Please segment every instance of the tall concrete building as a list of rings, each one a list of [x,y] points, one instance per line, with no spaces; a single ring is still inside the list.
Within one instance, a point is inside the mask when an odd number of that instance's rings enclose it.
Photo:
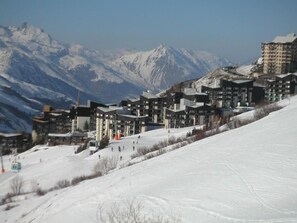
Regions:
[[[272,42],[262,43],[263,70],[263,74],[284,74],[297,71],[297,36],[292,33],[285,36],[277,36]]]

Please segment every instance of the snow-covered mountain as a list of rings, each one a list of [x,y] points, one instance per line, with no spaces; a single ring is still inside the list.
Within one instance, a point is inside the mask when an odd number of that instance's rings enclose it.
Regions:
[[[14,131],[19,130],[30,130],[31,116],[40,110],[44,103],[60,106],[62,104],[67,107],[76,100],[77,95],[80,90],[81,98],[84,102],[88,99],[105,102],[118,102],[122,99],[138,95],[144,90],[149,90],[156,92],[167,88],[176,83],[201,76],[219,67],[229,64],[227,60],[217,57],[205,52],[198,52],[182,49],[175,49],[171,47],[162,45],[150,51],[138,52],[126,50],[100,51],[86,48],[76,44],[62,44],[41,29],[25,23],[19,27],[0,27],[0,96],[1,100],[0,115],[0,130]],[[15,115],[11,117],[11,110],[17,111]]]
[[[114,66],[118,68],[121,72],[126,74],[131,79],[135,79],[135,76],[139,78],[140,83],[149,89],[155,91],[163,90],[179,82],[199,77],[219,67],[229,64],[227,60],[215,56],[203,51],[192,51],[184,49],[177,49],[162,44],[155,49],[148,51],[133,53],[135,54],[125,55],[114,61]]]

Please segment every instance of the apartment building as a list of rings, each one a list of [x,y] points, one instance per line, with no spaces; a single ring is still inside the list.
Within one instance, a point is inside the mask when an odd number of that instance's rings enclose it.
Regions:
[[[284,74],[297,71],[297,36],[292,33],[285,36],[277,36],[272,42],[262,43],[263,70],[263,74]]]
[[[197,125],[206,125],[206,126],[212,121],[214,117],[215,111],[211,106],[207,105],[204,103],[192,101],[185,98],[181,98],[178,104],[176,104],[171,108],[166,109],[165,126],[167,128],[176,128],[187,127]]]
[[[238,105],[243,106],[249,106],[254,105],[264,100],[264,89],[262,86],[258,86],[253,80],[231,80],[233,81],[225,80],[220,80],[220,87],[210,87],[202,86],[201,91],[209,95],[210,101],[212,105],[216,105],[216,107],[227,108],[234,108],[238,106]]]
[[[112,106],[107,107],[97,107],[96,118],[96,141],[102,140],[102,138],[106,136],[111,139],[121,136],[127,136],[141,133],[146,131],[146,126],[148,117],[144,116],[139,116],[133,115],[126,107]]]
[[[290,95],[297,94],[297,73],[292,73],[294,74],[290,74],[278,75],[273,78],[275,79],[268,79],[267,81],[267,85],[265,91],[265,97],[267,101],[267,102],[272,103],[286,98],[290,96]]]
[[[106,105],[88,100],[87,105],[81,105],[74,107],[70,110],[71,116],[71,122],[72,126],[71,128],[71,132],[80,131],[94,131],[96,128],[96,109],[98,106],[103,107],[108,107]],[[85,127],[89,127],[86,130]]]
[[[49,105],[45,105],[43,109],[43,115],[41,116],[35,116],[33,119],[32,131],[34,131],[41,137],[46,137],[48,133],[63,133],[70,132],[71,130],[71,113],[69,110],[61,109],[54,109],[50,106]]]

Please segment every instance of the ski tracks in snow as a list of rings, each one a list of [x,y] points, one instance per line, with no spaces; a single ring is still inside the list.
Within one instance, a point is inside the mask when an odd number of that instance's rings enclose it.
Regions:
[[[224,165],[229,169],[236,175],[238,176],[241,181],[242,181],[249,191],[251,195],[253,195],[258,202],[264,207],[273,211],[276,212],[283,214],[297,214],[295,211],[289,211],[283,210],[276,208],[269,204],[261,197],[257,194],[253,186],[236,170],[229,164],[225,163],[222,163],[222,165]],[[295,220],[296,222],[296,219]]]

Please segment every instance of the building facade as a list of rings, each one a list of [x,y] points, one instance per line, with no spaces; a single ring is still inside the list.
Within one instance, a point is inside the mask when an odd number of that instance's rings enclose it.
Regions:
[[[263,70],[263,74],[284,74],[297,71],[297,36],[294,34],[289,34],[286,36],[279,36],[275,38],[272,42],[262,43]]]
[[[165,126],[165,128],[179,128],[192,126],[199,125],[204,125],[207,127],[214,117],[215,111],[212,107],[203,103],[197,103],[184,98],[180,100],[180,104],[178,105],[176,104],[173,109],[166,109]]]
[[[275,76],[274,79],[271,79],[267,80],[267,86],[265,90],[265,98],[267,102],[272,103],[286,98],[290,96],[290,95],[297,94],[297,75],[295,72],[294,74],[280,75]]]
[[[69,110],[61,109],[55,109],[55,110],[51,107],[47,105],[45,105],[43,109],[43,116],[35,116],[33,119],[32,131],[34,131],[41,137],[45,137],[50,133],[63,133],[70,132],[71,130],[71,118],[72,120],[71,114]]]
[[[22,152],[29,148],[29,147],[31,144],[31,138],[29,134],[27,133],[4,133],[0,132],[0,153],[2,153],[2,155],[6,155],[12,153]]]
[[[113,106],[108,107],[97,107],[96,118],[96,140],[99,141],[106,137],[110,139],[123,136],[127,136],[141,133],[146,131],[147,119],[149,119],[145,116],[137,116],[132,114],[127,108],[123,107]]]
[[[252,106],[264,100],[264,87],[257,86],[253,80],[235,80],[231,81],[227,80],[220,80],[220,86],[215,88],[210,87],[202,86],[201,91],[209,95],[210,100],[211,104],[221,108],[234,108],[238,106]]]

